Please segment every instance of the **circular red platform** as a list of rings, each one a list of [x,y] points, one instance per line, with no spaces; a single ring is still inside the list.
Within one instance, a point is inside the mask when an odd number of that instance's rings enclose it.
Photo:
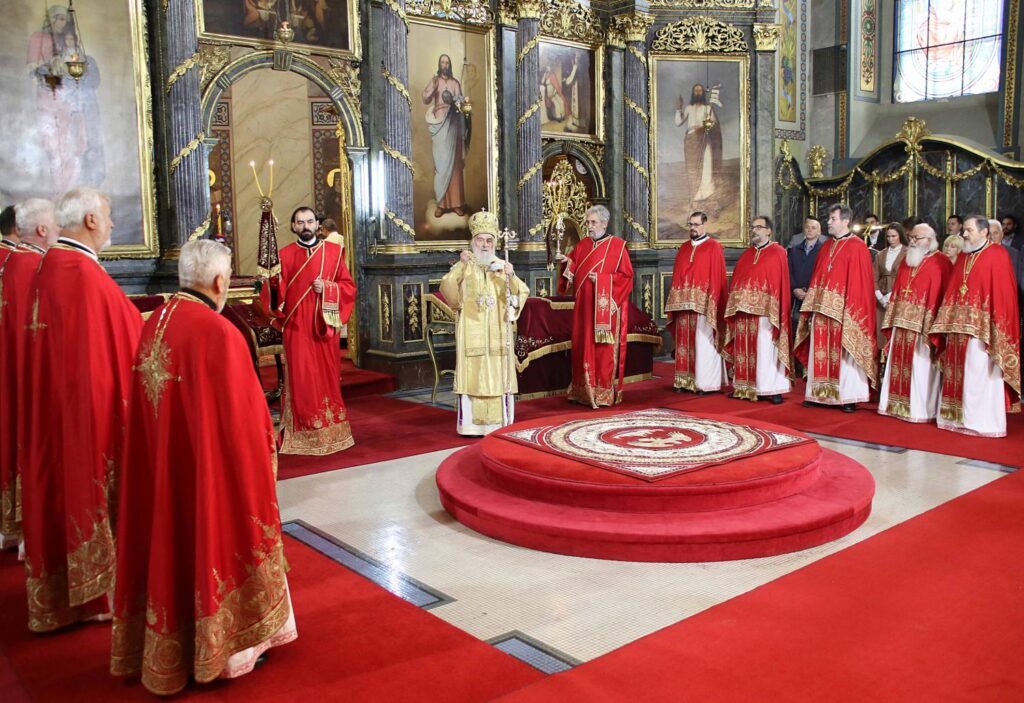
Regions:
[[[768,556],[807,548],[835,540],[859,526],[869,516],[874,490],[874,479],[862,465],[811,441],[652,481],[491,435],[476,445],[452,454],[438,469],[437,481],[443,507],[461,523],[496,539],[539,550],[587,557],[642,561],[714,561]],[[697,417],[805,437],[800,433],[781,426],[725,416],[693,414]],[[516,430],[555,425],[579,419],[579,413],[521,423],[511,426]],[[621,410],[587,414],[591,418],[615,418]]]

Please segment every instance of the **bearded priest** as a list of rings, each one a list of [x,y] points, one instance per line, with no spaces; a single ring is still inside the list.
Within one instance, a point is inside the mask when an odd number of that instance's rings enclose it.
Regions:
[[[940,428],[978,436],[1001,437],[1006,436],[1006,412],[1020,412],[1020,328],[1015,278],[1008,248],[989,241],[989,221],[979,214],[964,218],[964,249],[955,264],[931,333],[941,337],[943,377],[938,423]]]
[[[869,400],[871,386],[877,386],[876,333],[876,306],[872,258],[865,242],[851,233],[852,211],[845,205],[836,204],[830,207],[827,226],[831,239],[823,246],[815,264],[808,291],[803,302],[794,344],[794,356],[808,370],[804,405],[841,405],[843,412],[856,412],[857,403]]]
[[[678,391],[690,391],[700,394],[719,391],[727,378],[721,350],[724,340],[724,315],[728,292],[728,283],[723,249],[720,243],[706,233],[707,214],[697,211],[689,216],[687,224],[691,238],[680,247],[675,257],[671,289],[664,308],[674,329],[675,367],[674,388]]]
[[[291,227],[299,240],[280,250],[279,305],[286,368],[282,402],[282,436],[279,450],[281,454],[326,455],[350,448],[354,443],[341,393],[339,335],[355,304],[355,286],[344,262],[343,250],[338,244],[319,240],[316,235],[318,220],[312,208],[302,206],[292,214]]]
[[[231,274],[231,250],[212,240],[195,240],[182,247],[179,260],[180,291],[151,315],[144,328],[133,368],[117,542],[117,571],[110,672],[120,677],[140,673],[144,687],[162,696],[179,692],[191,677],[200,683],[249,673],[264,650],[297,639],[288,589],[275,482],[276,461],[273,425],[242,334],[219,313],[225,305]]]
[[[589,236],[581,241],[568,256],[560,255],[557,260],[568,262],[563,275],[572,285],[575,297],[571,358],[572,379],[568,392],[568,400],[595,408],[622,402],[627,345],[628,305],[633,286],[633,267],[624,241],[606,232],[611,213],[605,206],[597,205],[586,210],[585,221]]]
[[[29,628],[34,632],[49,632],[82,620],[109,618],[115,571],[113,527],[133,357],[142,328],[142,315],[98,262],[98,253],[110,244],[112,224],[109,198],[96,189],[82,187],[68,191],[56,206],[56,222],[62,234],[43,256],[28,293],[29,311],[25,347],[24,424],[19,426],[22,479],[23,529],[26,559]]]
[[[18,547],[21,542],[21,479],[18,460],[18,427],[22,422],[23,400],[28,392],[24,382],[24,349],[29,319],[28,295],[31,284],[46,249],[56,241],[59,231],[55,221],[54,204],[48,200],[32,198],[19,203],[14,209],[21,234],[20,243],[11,251],[6,263],[0,264],[0,386],[5,390],[0,397],[0,495],[2,506],[0,517],[0,548]]]
[[[792,390],[789,375],[792,366],[790,350],[790,286],[787,250],[772,240],[772,222],[767,216],[757,216],[751,222],[751,246],[742,254],[735,267],[725,311],[725,342],[723,352],[733,371],[733,397],[753,401],[766,396],[774,404],[783,403],[782,395]]]
[[[939,406],[941,375],[937,360],[937,351],[929,336],[952,270],[952,265],[947,257],[938,252],[938,241],[934,230],[929,224],[918,224],[911,231],[909,248],[897,271],[881,327],[889,336],[886,352],[887,363],[881,385],[878,413],[917,423],[930,422],[936,418]]]
[[[518,391],[513,347],[514,339],[513,322],[517,320],[529,294],[529,289],[514,273],[512,264],[495,257],[496,238],[499,227],[497,217],[493,212],[481,211],[470,217],[471,250],[461,252],[460,259],[442,279],[439,289],[446,302],[457,312],[456,337],[456,362],[454,392],[458,395],[457,432],[462,435],[483,436],[514,421],[514,395]]]

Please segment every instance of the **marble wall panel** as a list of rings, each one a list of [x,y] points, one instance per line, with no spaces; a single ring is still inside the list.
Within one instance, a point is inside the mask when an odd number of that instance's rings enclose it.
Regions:
[[[307,80],[295,73],[267,69],[254,71],[244,76],[232,85],[232,128],[235,183],[236,224],[235,231],[239,273],[255,274],[260,209],[259,204],[260,196],[249,163],[255,160],[264,192],[270,187],[268,160],[273,159],[274,187],[272,196],[278,221],[278,242],[281,247],[294,241],[289,222],[291,213],[298,205],[313,203],[311,128]]]

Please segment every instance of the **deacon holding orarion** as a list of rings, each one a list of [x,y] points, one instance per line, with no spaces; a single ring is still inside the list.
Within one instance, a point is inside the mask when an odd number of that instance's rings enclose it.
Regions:
[[[58,238],[59,229],[56,225],[53,202],[41,199],[29,199],[18,204],[15,210],[21,234],[20,242],[0,268],[0,387],[3,391],[0,395],[0,495],[2,506],[0,517],[0,548],[16,547],[20,544],[22,531],[21,479],[18,452],[18,427],[22,423],[23,403],[28,391],[25,382],[25,344],[30,307],[27,301],[31,284],[45,250]]]
[[[828,228],[831,238],[822,248],[816,261],[809,288],[801,308],[800,319],[794,342],[794,356],[807,370],[807,383],[804,404],[841,405],[843,412],[855,412],[857,403],[869,400],[870,385],[877,385],[875,290],[871,255],[864,241],[851,233],[852,211],[847,206],[836,204],[829,209]]]
[[[22,472],[22,497],[29,626],[33,632],[49,632],[85,619],[109,619],[115,572],[114,521],[133,359],[143,323],[140,313],[98,262],[98,253],[110,244],[112,225],[109,198],[93,188],[77,188],[64,195],[56,207],[56,223],[63,233],[43,256],[29,290],[25,346],[24,424],[20,426],[19,464]]]
[[[920,223],[911,230],[909,248],[897,271],[881,327],[888,340],[885,348],[887,361],[880,389],[878,413],[918,423],[935,420],[939,406],[941,375],[937,359],[937,351],[929,336],[952,270],[952,264],[938,249],[936,233],[930,225]]]
[[[117,573],[110,671],[119,677],[141,673],[142,684],[154,694],[176,694],[192,677],[200,683],[247,674],[266,649],[297,639],[289,594],[276,490],[275,432],[243,335],[219,313],[226,301],[231,274],[231,250],[211,240],[197,240],[182,246],[179,262],[180,291],[154,312],[145,324],[133,367],[117,540]]]
[[[674,329],[675,366],[674,387],[677,391],[691,391],[699,394],[719,391],[726,380],[725,365],[720,351],[724,340],[724,315],[728,294],[728,284],[723,249],[720,243],[706,233],[707,214],[697,211],[688,217],[690,239],[680,247],[675,258],[671,289],[664,307]]]
[[[561,255],[558,260],[568,262],[563,275],[572,285],[575,298],[571,359],[572,378],[567,399],[595,408],[622,402],[627,344],[628,306],[633,286],[633,270],[625,241],[606,232],[611,213],[604,206],[598,205],[587,209],[585,220],[589,236],[579,243],[569,255]]]
[[[283,342],[286,367],[282,404],[280,454],[322,455],[331,454],[351,447],[354,443],[340,387],[339,331],[351,313],[355,299],[355,285],[346,267],[342,248],[337,244],[319,240],[316,235],[318,220],[310,207],[300,207],[293,213],[291,226],[299,241],[280,249],[280,298],[279,312],[283,329]]]
[[[979,214],[964,218],[964,250],[957,259],[931,332],[932,336],[939,335],[943,348],[942,355],[943,379],[938,423],[939,428],[988,437],[1006,436],[1006,412],[1020,412],[1020,328],[1015,280],[1008,248],[989,242],[988,220]]]
[[[734,390],[733,397],[755,401],[760,397],[768,397],[773,404],[782,403],[782,395],[791,389],[789,375],[791,368],[790,339],[790,285],[787,250],[771,240],[772,224],[767,215],[753,218],[751,226],[751,246],[742,254],[735,267],[725,313],[725,337],[724,354],[732,369]]]
[[[439,289],[446,302],[457,312],[456,339],[456,362],[454,390],[458,397],[457,432],[464,435],[481,436],[514,422],[514,396],[518,389],[513,352],[514,334],[513,327],[529,294],[529,288],[514,274],[513,265],[494,256],[499,222],[493,212],[481,211],[470,217],[471,250],[461,252],[460,259],[442,279]]]

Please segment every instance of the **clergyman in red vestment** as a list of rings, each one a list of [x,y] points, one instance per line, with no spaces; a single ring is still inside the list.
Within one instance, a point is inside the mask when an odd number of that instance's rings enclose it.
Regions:
[[[20,427],[20,459],[29,625],[33,632],[48,632],[81,620],[109,617],[115,572],[113,524],[132,362],[142,326],[142,316],[99,263],[97,253],[109,244],[112,225],[109,198],[93,188],[77,188],[64,195],[56,207],[56,220],[63,233],[43,256],[29,291],[24,384],[25,422]]]
[[[30,286],[44,252],[57,238],[60,229],[56,226],[53,202],[41,199],[29,199],[16,206],[17,218],[20,222],[20,244],[13,249],[4,263],[0,263],[0,388],[5,389],[0,396],[0,501],[2,508],[0,515],[0,549],[18,546],[21,541],[21,479],[18,467],[18,427],[21,421],[23,395],[27,392],[24,382],[24,348],[29,307],[27,302]]]
[[[686,390],[699,393],[719,391],[727,380],[721,350],[724,340],[724,315],[728,292],[728,285],[723,249],[720,243],[706,233],[707,214],[696,210],[688,217],[690,239],[679,247],[674,263],[671,289],[664,308],[673,329],[675,356],[674,388],[678,391]]]
[[[355,299],[355,286],[345,264],[342,248],[336,244],[316,239],[317,217],[311,208],[301,206],[293,214],[291,227],[299,240],[281,249],[280,302],[286,370],[282,401],[282,435],[279,450],[281,454],[327,455],[349,448],[354,442],[341,393],[339,331],[351,313]]]
[[[725,315],[726,337],[723,352],[732,370],[734,391],[733,397],[755,401],[761,396],[767,396],[773,404],[782,403],[782,394],[791,391],[789,376],[792,366],[790,350],[790,283],[787,250],[771,240],[772,226],[768,216],[758,216],[751,221],[751,246],[741,256],[734,269]]]
[[[595,408],[614,405],[622,401],[627,344],[628,302],[633,286],[633,268],[624,241],[606,232],[611,213],[603,206],[598,205],[587,210],[585,222],[590,236],[583,239],[568,256],[563,255],[558,261],[568,261],[564,275],[573,285],[575,298],[571,359],[572,377],[567,399]]]
[[[877,386],[876,331],[876,305],[871,255],[864,241],[851,233],[852,212],[848,206],[836,204],[829,208],[828,229],[831,239],[823,246],[816,260],[808,291],[802,304],[799,323],[794,342],[794,356],[807,370],[805,404],[841,405],[844,412],[855,412],[857,403],[869,400],[871,386]]]
[[[226,301],[231,272],[231,250],[211,240],[195,240],[182,247],[179,262],[180,291],[153,313],[144,326],[133,369],[118,521],[117,564],[111,667],[114,676],[141,674],[143,686],[156,694],[176,694],[192,677],[200,683],[249,673],[263,650],[297,639],[288,588],[276,491],[275,439],[272,421],[243,336],[219,313]]]
[[[964,217],[964,250],[957,259],[931,332],[940,337],[943,377],[938,424],[939,428],[988,437],[1006,436],[1006,412],[1020,412],[1021,373],[1020,368],[1020,324],[1014,272],[1008,249],[989,240],[989,222],[983,215]]]
[[[929,422],[935,419],[939,408],[941,375],[937,359],[937,350],[929,336],[952,270],[951,261],[939,251],[936,233],[930,225],[918,224],[912,230],[906,255],[898,268],[881,326],[883,333],[889,335],[885,347],[887,361],[880,388],[878,413],[917,423]]]

